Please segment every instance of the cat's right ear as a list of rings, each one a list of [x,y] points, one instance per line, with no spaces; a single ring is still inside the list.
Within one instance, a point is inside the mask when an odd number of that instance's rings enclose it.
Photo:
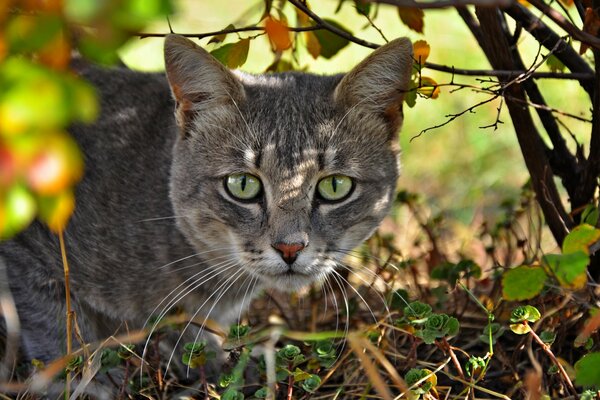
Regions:
[[[224,66],[206,51],[187,38],[172,33],[165,38],[164,51],[166,73],[169,84],[176,103],[176,120],[184,137],[188,134],[189,128],[197,114],[216,106],[234,105],[242,101],[245,97],[244,89],[240,81]]]

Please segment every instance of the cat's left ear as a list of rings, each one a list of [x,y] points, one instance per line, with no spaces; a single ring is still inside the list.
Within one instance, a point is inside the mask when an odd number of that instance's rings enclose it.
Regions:
[[[355,109],[369,113],[380,115],[390,123],[395,133],[402,123],[402,102],[409,89],[409,84],[413,63],[413,47],[411,41],[407,38],[400,38],[387,43],[376,50],[349,72],[344,77],[337,86],[334,92],[334,100],[348,109]]]
[[[180,35],[171,34],[166,37],[164,48],[166,74],[174,97],[177,104],[176,115],[177,123],[185,134],[188,125],[192,122],[196,115],[205,110],[220,106],[233,106],[245,99],[245,93],[242,84],[233,74],[210,54],[190,40]]]

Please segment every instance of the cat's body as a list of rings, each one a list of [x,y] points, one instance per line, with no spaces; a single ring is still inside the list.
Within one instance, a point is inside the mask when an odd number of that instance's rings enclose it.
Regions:
[[[97,87],[103,113],[93,126],[74,126],[71,131],[83,150],[86,166],[84,181],[77,187],[77,207],[64,236],[71,269],[71,290],[78,322],[86,341],[100,339],[121,330],[141,327],[148,317],[183,303],[190,312],[226,323],[237,317],[244,302],[264,286],[289,291],[323,279],[346,253],[371,234],[389,209],[398,173],[396,133],[402,119],[400,106],[412,65],[410,41],[400,39],[379,50],[346,76],[325,77],[296,73],[266,76],[233,75],[208,55],[181,37],[170,36],[165,47],[168,82],[163,75],[138,73],[125,69],[82,68],[80,73]],[[0,253],[8,267],[9,283],[19,314],[23,344],[28,357],[48,361],[64,353],[64,278],[57,237],[37,223],[16,238],[0,245]],[[347,189],[343,197],[328,199],[330,194],[336,196]]]

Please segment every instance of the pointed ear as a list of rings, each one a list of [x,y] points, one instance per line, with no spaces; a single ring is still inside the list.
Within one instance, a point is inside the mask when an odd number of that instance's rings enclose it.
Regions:
[[[188,39],[179,35],[171,34],[166,37],[164,47],[165,66],[167,78],[176,103],[176,120],[181,130],[185,134],[195,115],[205,109],[219,105],[231,105],[243,101],[245,94],[241,82],[224,66],[206,51]]]
[[[402,102],[406,93],[410,88],[409,84],[413,63],[413,49],[411,41],[407,38],[398,38],[377,49],[348,73],[344,77],[337,86],[334,93],[334,98],[337,103],[349,109],[354,107],[358,110],[380,115],[388,121],[396,132],[402,121]]]

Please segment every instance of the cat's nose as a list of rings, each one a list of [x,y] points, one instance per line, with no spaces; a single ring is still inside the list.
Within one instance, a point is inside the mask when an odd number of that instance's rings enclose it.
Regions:
[[[307,246],[303,243],[288,243],[280,242],[272,245],[274,249],[278,251],[285,262],[290,265],[293,264],[297,257],[298,253]]]

